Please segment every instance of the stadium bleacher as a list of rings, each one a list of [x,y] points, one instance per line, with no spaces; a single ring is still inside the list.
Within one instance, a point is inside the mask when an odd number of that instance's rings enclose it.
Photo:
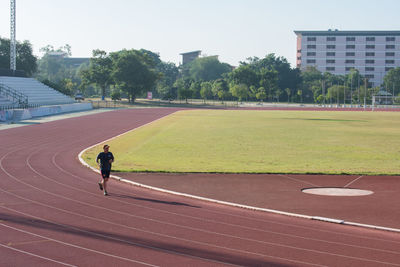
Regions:
[[[0,76],[0,86],[4,85],[10,88],[27,96],[29,105],[53,105],[68,104],[75,103],[74,99],[57,91],[38,81],[32,78],[15,77],[5,76]],[[9,105],[11,103],[4,103],[5,105]],[[3,95],[3,100],[6,101]],[[2,103],[0,98],[0,105]]]
[[[6,97],[4,97],[0,95],[0,107],[12,107],[14,105],[13,101],[12,101]]]

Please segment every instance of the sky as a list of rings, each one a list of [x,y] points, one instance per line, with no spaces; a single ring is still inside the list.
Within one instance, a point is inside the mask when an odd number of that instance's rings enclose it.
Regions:
[[[32,44],[35,56],[41,57],[40,48],[50,45],[56,48],[69,44],[72,48],[72,57],[91,57],[93,49],[100,49],[110,53],[124,49],[145,49],[158,53],[163,61],[179,64],[182,60],[180,53],[201,50],[203,55],[218,55],[220,61],[236,66],[250,57],[262,58],[271,53],[285,58],[295,68],[296,52],[296,36],[293,30],[326,30],[330,29],[347,30],[400,30],[400,21],[399,17],[400,1],[395,0],[241,0],[30,0],[16,0],[16,37],[18,41],[28,40]],[[0,37],[10,39],[10,0],[0,0]]]

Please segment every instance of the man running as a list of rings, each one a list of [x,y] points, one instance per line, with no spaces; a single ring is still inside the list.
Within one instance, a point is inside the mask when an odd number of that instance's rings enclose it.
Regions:
[[[106,184],[110,175],[111,167],[114,160],[114,158],[113,154],[109,151],[109,146],[104,144],[103,148],[104,152],[100,152],[97,157],[96,161],[100,168],[102,177],[102,180],[98,183],[101,191],[104,187],[104,195],[107,196],[108,194],[106,188]]]

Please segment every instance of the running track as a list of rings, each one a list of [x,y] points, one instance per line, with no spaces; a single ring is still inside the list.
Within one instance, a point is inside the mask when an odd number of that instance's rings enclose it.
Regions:
[[[176,109],[136,109],[116,111],[16,128],[0,131],[1,144],[0,157],[0,266],[233,266],[400,266],[400,234],[359,228],[235,208],[162,193],[111,181],[109,185],[110,197],[104,197],[96,186],[100,176],[80,164],[77,158],[78,153],[87,147],[172,113]]]

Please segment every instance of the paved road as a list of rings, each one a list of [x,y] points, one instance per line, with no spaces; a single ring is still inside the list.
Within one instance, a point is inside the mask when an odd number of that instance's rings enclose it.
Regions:
[[[162,193],[111,181],[109,197],[103,197],[97,186],[99,176],[80,164],[76,156],[84,148],[174,112],[174,109],[136,109],[110,112],[32,125],[0,131],[1,148],[0,153],[0,266],[229,266],[233,265],[246,266],[400,266],[400,235],[395,233],[365,229],[235,208]]]

